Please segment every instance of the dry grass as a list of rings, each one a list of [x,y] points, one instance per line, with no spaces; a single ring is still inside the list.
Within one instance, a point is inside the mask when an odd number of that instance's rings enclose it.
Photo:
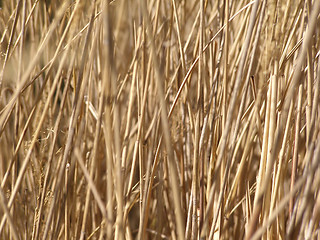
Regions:
[[[0,62],[0,239],[269,239],[320,239],[320,196],[319,192],[320,176],[319,94],[320,84],[320,0],[249,1],[162,0],[61,1],[13,0],[0,2],[1,57]]]

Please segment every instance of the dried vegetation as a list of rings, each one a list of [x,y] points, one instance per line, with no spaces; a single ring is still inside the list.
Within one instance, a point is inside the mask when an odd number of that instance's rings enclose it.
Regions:
[[[320,45],[320,1],[316,0],[242,0],[166,0],[61,1],[14,0],[0,2],[0,207],[0,239],[315,239],[319,238],[320,200],[320,137],[319,133]]]

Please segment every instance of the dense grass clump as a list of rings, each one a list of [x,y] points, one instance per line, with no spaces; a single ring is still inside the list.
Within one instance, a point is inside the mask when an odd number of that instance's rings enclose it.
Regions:
[[[64,1],[13,0],[0,2],[0,235],[0,239],[219,239],[320,239],[320,136],[319,132],[320,48],[320,0],[241,0],[166,0],[135,1],[127,0]]]

